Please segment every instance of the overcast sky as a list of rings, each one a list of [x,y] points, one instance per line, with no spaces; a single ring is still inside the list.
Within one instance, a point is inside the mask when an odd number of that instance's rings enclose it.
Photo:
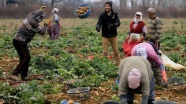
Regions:
[[[99,1],[97,0],[83,0],[86,1],[92,1],[90,2],[95,1]]]
[[[115,6],[120,6],[119,2],[120,4],[120,0],[107,0],[109,1],[113,1]],[[100,0],[84,0],[85,2],[89,1],[91,2],[98,1],[102,1]]]

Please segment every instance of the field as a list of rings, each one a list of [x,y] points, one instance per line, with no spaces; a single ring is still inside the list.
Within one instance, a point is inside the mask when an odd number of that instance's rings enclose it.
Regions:
[[[17,20],[13,19],[0,19],[0,89],[0,99],[4,99],[6,103],[19,104],[42,104],[46,103],[59,104],[61,100],[69,100],[71,99],[82,104],[100,104],[108,100],[114,100],[119,101],[117,95],[117,91],[118,87],[115,83],[118,67],[114,63],[112,58],[103,58],[102,56],[101,33],[96,32],[95,27],[97,19],[61,19],[61,23],[62,25],[60,38],[54,41],[49,39],[49,35],[40,36],[36,35],[29,45],[30,50],[32,59],[31,60],[29,70],[29,75],[38,74],[45,74],[45,76],[41,78],[34,79],[31,81],[16,85],[17,84],[13,84],[14,81],[8,78],[8,74],[12,72],[15,68],[19,61],[19,58],[12,44],[12,37],[14,36],[22,21],[21,19]],[[162,18],[161,20],[163,24],[163,32],[161,40],[161,51],[166,54],[169,58],[175,62],[186,66],[186,18],[174,19],[168,19]],[[179,102],[179,104],[186,104],[186,84],[180,86],[176,86],[165,88],[160,86],[156,86],[155,93],[156,97],[164,100],[168,100],[172,101]],[[122,44],[126,36],[129,29],[129,23],[133,20],[132,19],[121,19],[121,25],[118,29],[119,49],[120,55],[121,60],[124,55],[122,47]],[[77,87],[91,87],[90,96],[85,100],[75,98],[67,94],[67,92],[70,88],[74,88]],[[185,70],[177,71],[166,67],[168,78],[175,77],[184,78],[182,79],[186,80],[186,74]],[[69,79],[82,79],[82,82],[77,82],[73,84],[69,85],[63,83]],[[140,100],[140,95],[136,95],[135,103],[139,104]],[[148,26],[149,19],[144,18],[144,20]],[[93,55],[94,59],[86,58]],[[110,55],[112,56],[112,51],[110,46]]]

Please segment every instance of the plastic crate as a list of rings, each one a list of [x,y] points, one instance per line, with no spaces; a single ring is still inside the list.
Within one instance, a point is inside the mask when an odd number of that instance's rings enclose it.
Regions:
[[[104,102],[101,104],[119,104],[119,103],[113,100],[109,100],[109,101]]]
[[[66,100],[61,100],[60,104],[68,104],[68,101]],[[79,104],[81,103],[75,102],[72,104]]]
[[[178,103],[170,101],[162,100],[157,100],[153,102],[155,103],[153,104],[178,104]]]
[[[185,84],[185,80],[181,78],[173,77],[174,78],[169,78],[168,81],[167,85],[168,83],[168,86],[177,86]]]
[[[70,97],[75,98],[82,100],[84,100],[88,98],[90,93],[90,87],[77,87],[79,88],[74,88],[67,91],[67,95],[68,93]]]

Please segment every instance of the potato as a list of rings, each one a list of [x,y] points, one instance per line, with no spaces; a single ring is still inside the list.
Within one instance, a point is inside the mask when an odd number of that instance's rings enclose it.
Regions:
[[[79,16],[87,13],[85,12],[88,12],[89,8],[88,6],[87,6],[83,6],[85,7],[78,7],[76,11],[77,15],[79,15]]]
[[[162,98],[160,97],[156,97],[155,100],[162,100]]]
[[[72,104],[75,103],[71,100],[70,100],[66,103],[68,104]]]

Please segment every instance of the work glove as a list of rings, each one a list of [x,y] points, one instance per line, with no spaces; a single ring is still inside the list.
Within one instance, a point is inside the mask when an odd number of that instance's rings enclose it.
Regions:
[[[111,29],[115,27],[115,25],[113,24],[109,24],[108,27],[108,29]]]
[[[98,27],[96,27],[97,32],[100,32],[100,28]]]
[[[155,104],[154,101],[154,99],[148,99],[148,103],[146,104]],[[145,104],[144,102],[143,104]]]
[[[48,27],[48,23],[47,25],[45,22],[43,27]]]
[[[45,8],[46,10],[46,6],[41,6],[43,7],[39,7],[41,8],[38,10],[43,11],[44,11]]]
[[[162,81],[166,82],[167,84],[167,78],[165,70],[163,70],[161,71],[162,75]]]
[[[120,104],[128,104],[127,99],[122,95],[118,98],[120,98]]]
[[[146,37],[146,33],[142,33],[142,36],[145,37]]]
[[[126,33],[130,36],[131,32],[130,34],[130,31]]]
[[[50,17],[49,19],[47,19],[43,22],[49,26],[51,22],[51,21]]]

